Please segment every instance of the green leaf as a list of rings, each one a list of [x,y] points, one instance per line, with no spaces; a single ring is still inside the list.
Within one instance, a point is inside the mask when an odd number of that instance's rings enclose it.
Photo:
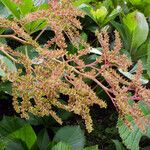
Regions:
[[[143,2],[140,0],[129,0],[132,4],[133,5],[139,5]]]
[[[111,20],[115,20],[113,19],[119,15],[120,12],[121,14],[122,8],[119,6],[111,12],[105,19],[104,22],[101,23],[104,25],[111,21]]]
[[[5,64],[8,70],[13,73],[13,72],[17,72],[16,66],[15,66],[13,62],[6,57],[0,54],[0,58],[1,62]],[[1,76],[5,76],[6,75],[5,71],[1,68],[1,65],[0,67],[0,74]]]
[[[73,5],[77,7],[78,6],[84,3],[87,4],[95,0],[74,0],[73,3]]]
[[[98,23],[102,23],[102,22],[105,18],[107,16],[108,12],[105,6],[101,6],[100,8],[96,10],[92,9],[91,12],[92,15]]]
[[[146,131],[145,132],[144,134],[141,130],[135,123],[131,116],[129,116],[128,119],[132,125],[132,129],[129,128],[119,117],[118,122],[117,124],[120,136],[122,138],[123,142],[128,149],[135,150],[139,150],[139,143],[142,136],[146,136],[150,138],[150,126],[148,126],[148,125],[144,123],[144,121],[142,122],[144,126]],[[150,119],[150,112],[147,116],[146,114],[147,119]],[[144,108],[144,110],[142,107],[142,109],[144,113],[147,108]],[[142,106],[143,107],[140,103],[139,106]]]
[[[89,5],[82,3],[84,4],[81,4],[78,8],[83,11],[90,17],[94,20],[95,20],[95,19],[91,13],[91,12],[93,9],[93,7]]]
[[[52,149],[53,150],[72,150],[71,146],[67,145],[66,143],[60,142],[59,143],[55,145]]]
[[[29,13],[33,11],[32,10],[34,7],[33,1],[31,0],[24,0],[21,2],[22,3],[18,5],[19,8],[22,15],[24,16]]]
[[[142,111],[144,115],[150,115],[150,107],[147,106],[149,105],[145,105],[147,104],[143,102],[145,101],[139,101],[138,103],[139,107]]]
[[[19,129],[15,131],[8,135],[9,138],[10,136],[13,140],[18,139],[22,141],[27,145],[28,149],[31,149],[34,144],[35,143],[37,138],[35,133],[31,126],[27,124],[25,125]]]
[[[71,145],[73,150],[82,150],[84,146],[85,142],[85,139],[83,131],[80,128],[80,126],[67,126],[63,127],[57,131],[56,135],[54,137],[53,141],[56,142],[62,141],[70,145]]]
[[[33,34],[33,33],[38,31],[44,28],[46,25],[47,24],[45,20],[41,19],[34,21],[29,23],[25,25],[26,30],[29,34]]]
[[[0,135],[3,137],[5,137],[17,130],[24,126],[26,123],[25,121],[16,117],[12,117],[4,116],[2,120],[1,122],[0,120]]]
[[[125,150],[125,149],[122,143],[118,140],[111,140],[114,142],[116,149],[117,150]]]
[[[41,150],[46,150],[48,146],[49,141],[49,137],[46,129],[42,129],[39,133],[37,137],[37,142],[38,146],[40,149]]]
[[[10,0],[1,0],[1,1],[7,8],[15,17],[19,19],[20,18],[20,14],[18,10],[18,6],[13,2]]]
[[[5,150],[27,150],[28,148],[27,147],[22,141],[16,140],[17,141],[12,141],[7,144]]]
[[[5,82],[0,82],[0,92],[3,92],[7,94],[11,95],[12,91],[12,89],[11,82],[7,81]]]
[[[150,41],[149,41],[148,45],[147,49],[148,47],[147,52],[147,56],[148,54],[147,61],[147,65],[146,69],[147,67],[147,72],[150,78]]]
[[[6,18],[11,14],[1,2],[0,5],[0,17]]]
[[[98,145],[94,146],[92,146],[84,148],[83,150],[99,150],[98,147]]]
[[[136,51],[139,46],[146,41],[149,31],[148,23],[147,22],[145,17],[141,12],[135,11],[131,13],[130,13],[125,17],[123,18],[123,22],[124,24],[127,28],[129,34],[130,42],[130,53],[132,54],[136,53]]]
[[[115,21],[111,21],[111,23],[116,29],[120,34],[121,37],[123,41],[123,43],[126,49],[130,48],[129,47],[129,43],[127,37],[126,31],[124,25],[119,23]]]
[[[31,59],[35,59],[34,58],[38,57],[38,53],[35,48],[34,48],[31,46],[19,46],[21,47],[17,47],[15,50],[20,52],[26,55],[29,55],[27,56]]]

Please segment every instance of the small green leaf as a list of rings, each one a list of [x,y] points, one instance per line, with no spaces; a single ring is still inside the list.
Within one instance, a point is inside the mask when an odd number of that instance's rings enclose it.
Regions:
[[[105,18],[107,16],[108,12],[106,8],[107,7],[101,6],[99,9],[95,10],[92,9],[91,12],[92,15],[98,23],[102,23],[102,22]]]
[[[71,145],[73,150],[82,150],[84,146],[85,142],[85,139],[83,131],[80,128],[80,126],[67,126],[63,127],[57,131],[56,135],[54,137],[53,141],[56,142],[62,141],[70,145]]]

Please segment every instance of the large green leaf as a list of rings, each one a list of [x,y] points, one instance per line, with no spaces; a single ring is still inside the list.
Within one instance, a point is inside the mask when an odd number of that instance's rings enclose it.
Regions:
[[[32,149],[31,148],[34,144],[36,140],[36,136],[34,131],[30,125],[28,124],[23,120],[16,117],[4,117],[0,123],[0,143],[4,144],[8,149],[12,146],[9,145],[17,146],[17,142],[18,143],[18,147],[22,145],[21,143],[24,143],[28,149]]]
[[[0,3],[0,17],[2,17],[6,18],[11,14],[1,2]]]
[[[127,126],[124,122],[123,120],[119,119],[118,118],[118,122],[117,124],[120,136],[122,138],[123,142],[126,146],[128,149],[135,150],[139,150],[139,143],[142,136],[146,136],[150,138],[150,126],[149,126],[143,121],[142,120],[142,118],[139,118],[142,122],[141,122],[145,129],[145,132],[144,132],[138,127],[134,121],[130,115],[128,118],[128,122],[129,120],[132,126],[132,129]],[[139,107],[147,119],[150,120],[150,109],[143,101],[139,101],[138,103]],[[130,121],[129,119],[130,117]]]
[[[34,5],[32,0],[23,0],[20,5],[18,5],[19,8],[21,13],[23,16],[31,12],[32,12],[32,10],[34,7]]]
[[[30,125],[27,124],[25,125],[21,128],[15,131],[8,135],[8,137],[12,138],[13,140],[18,139],[22,141],[27,145],[28,149],[31,149],[36,141],[36,135],[34,131]]]
[[[16,117],[10,117],[4,116],[2,120],[1,122],[0,120],[0,133],[1,137],[5,137],[17,130],[24,126],[26,122],[23,120]]]
[[[61,142],[60,142],[54,146],[51,150],[72,150],[71,146],[68,145],[68,144]]]
[[[133,54],[134,54],[139,46],[146,41],[149,31],[149,29],[148,24],[145,17],[141,12],[135,11],[131,13],[130,13],[125,17],[123,18],[123,22],[127,29],[128,33],[129,37],[128,35],[130,42],[130,53]]]
[[[19,19],[20,18],[20,14],[18,10],[18,7],[13,1],[9,0],[1,0],[1,1],[6,7],[15,17]]]
[[[116,149],[117,150],[125,150],[125,149],[122,143],[118,140],[111,140],[114,142]]]
[[[49,141],[49,137],[46,129],[42,129],[38,134],[37,139],[37,143],[40,150],[46,150],[48,146]]]
[[[53,141],[56,142],[62,141],[70,145],[71,145],[73,150],[82,150],[84,146],[85,142],[85,139],[83,131],[80,128],[80,126],[67,126],[63,127],[57,131],[56,135],[54,137]]]
[[[24,145],[26,144],[21,141],[17,140],[13,141],[12,141],[7,144],[5,148],[5,149],[2,150],[27,150],[28,149],[26,145]]]

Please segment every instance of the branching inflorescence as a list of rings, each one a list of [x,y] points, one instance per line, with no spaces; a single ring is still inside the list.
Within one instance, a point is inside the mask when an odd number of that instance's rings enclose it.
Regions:
[[[0,49],[16,64],[23,64],[25,71],[19,68],[17,72],[7,74],[8,75],[4,78],[12,82],[13,105],[17,113],[20,113],[23,118],[29,118],[28,112],[40,116],[51,115],[58,123],[62,124],[62,121],[53,109],[56,107],[80,115],[85,121],[86,127],[89,133],[93,130],[92,125],[92,120],[90,114],[90,106],[97,104],[102,108],[106,108],[107,104],[95,94],[91,87],[84,82],[86,78],[92,80],[104,90],[110,98],[119,112],[121,118],[124,119],[126,115],[131,115],[139,127],[144,130],[143,123],[150,124],[150,123],[138,106],[137,101],[144,101],[150,108],[150,90],[143,87],[141,81],[142,69],[142,65],[140,61],[138,63],[137,71],[130,81],[125,79],[117,72],[116,68],[118,68],[127,71],[132,64],[131,60],[125,55],[121,55],[119,51],[121,48],[121,43],[118,32],[115,32],[115,41],[114,48],[110,51],[109,44],[109,38],[106,32],[96,34],[102,47],[102,54],[94,62],[86,64],[82,57],[89,54],[91,47],[87,43],[80,41],[80,36],[78,30],[82,28],[77,16],[83,17],[84,15],[70,4],[63,1],[60,3],[56,1],[50,1],[48,9],[31,13],[19,20],[16,19],[10,20],[4,18],[0,18],[0,27],[12,29],[14,33],[10,35],[0,35],[0,37],[13,38],[25,45],[30,45],[34,47],[38,53],[38,57],[35,59],[39,62],[37,63],[22,53],[14,50],[5,44],[0,43]],[[53,38],[43,45],[41,46],[37,41],[39,37],[34,40],[24,29],[25,25],[40,18],[47,23],[45,28],[50,27],[55,34],[54,38]],[[68,54],[67,47],[64,35],[78,48],[80,44],[84,47],[84,49],[75,54]],[[60,99],[60,94],[68,95],[69,99],[63,103]],[[108,85],[105,85],[96,77],[101,76],[107,81]],[[52,49],[52,44],[57,44],[57,48]],[[133,101],[132,105],[127,101],[129,100]],[[1,66],[5,66],[1,62]]]

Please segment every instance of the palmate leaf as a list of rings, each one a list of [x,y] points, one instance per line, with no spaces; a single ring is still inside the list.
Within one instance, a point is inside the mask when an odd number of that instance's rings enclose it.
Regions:
[[[117,124],[120,136],[122,138],[123,142],[126,146],[128,149],[133,150],[139,150],[139,146],[140,138],[141,140],[142,136],[146,136],[150,138],[150,125],[149,127],[146,123],[145,125],[143,120],[143,124],[144,126],[146,131],[144,132],[136,125],[133,119],[130,120],[130,122],[132,125],[132,129],[131,129],[125,124],[123,120],[119,118]],[[144,114],[147,118],[148,119],[150,120],[150,108],[148,108],[148,107],[144,102],[140,101],[138,103],[140,108]]]
[[[82,130],[81,131],[80,126],[66,126],[57,131],[56,135],[54,137],[53,141],[56,142],[62,141],[70,145],[71,145],[73,150],[82,150],[84,148],[85,140],[84,134]]]

